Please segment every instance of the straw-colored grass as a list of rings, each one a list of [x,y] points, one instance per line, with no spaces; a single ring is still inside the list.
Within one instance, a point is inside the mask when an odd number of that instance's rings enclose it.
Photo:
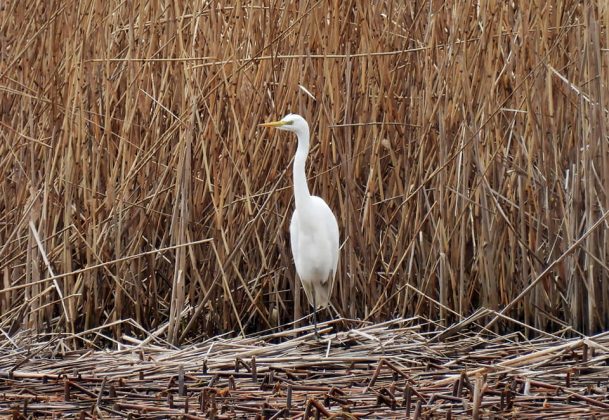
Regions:
[[[543,330],[572,328],[588,333],[609,327],[608,222],[609,147],[607,143],[609,8],[572,1],[536,2],[284,2],[128,1],[3,1],[0,13],[0,327],[7,335],[22,327],[75,333],[91,330],[86,339],[116,338],[135,324],[174,343],[203,334],[269,328],[309,312],[294,276],[287,229],[293,205],[290,166],[296,143],[291,135],[261,130],[256,124],[297,111],[311,123],[313,141],[308,167],[310,189],[325,198],[338,216],[342,243],[340,266],[332,302],[342,316],[375,321],[414,314],[453,322],[485,306]]]

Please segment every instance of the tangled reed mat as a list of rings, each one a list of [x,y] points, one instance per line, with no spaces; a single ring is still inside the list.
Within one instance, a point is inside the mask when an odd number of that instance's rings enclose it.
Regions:
[[[15,418],[42,417],[111,418],[343,418],[347,419],[368,418],[557,418],[602,417],[609,412],[608,377],[609,333],[586,337],[567,331],[557,334],[541,333],[538,338],[528,339],[520,332],[502,335],[483,329],[481,321],[496,313],[485,309],[447,329],[422,318],[396,319],[380,324],[363,325],[359,322],[341,319],[320,324],[321,340],[316,340],[311,326],[239,338],[218,337],[179,349],[167,345],[152,336],[143,341],[130,338],[116,350],[71,350],[67,345],[75,337],[42,337],[23,331],[0,339],[0,415]]]

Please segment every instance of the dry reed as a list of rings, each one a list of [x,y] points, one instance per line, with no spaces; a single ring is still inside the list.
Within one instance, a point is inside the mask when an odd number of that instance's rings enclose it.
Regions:
[[[438,328],[436,323],[419,318],[401,319],[351,328],[357,321],[341,319],[322,323],[323,339],[316,340],[311,325],[295,330],[288,325],[278,333],[266,333],[236,338],[216,338],[174,351],[154,339],[147,343],[130,336],[116,352],[70,349],[69,338],[56,336],[44,343],[32,338],[32,331],[20,331],[10,340],[0,338],[0,416],[19,418],[64,416],[109,418],[150,417],[200,419],[232,419],[239,418],[278,419],[338,418],[342,419],[433,418],[602,418],[609,410],[608,366],[609,336],[605,333],[589,337],[567,338],[548,334],[527,341],[519,332],[502,335],[482,331],[476,322],[492,311],[484,309],[471,318],[448,329]]]
[[[21,328],[67,332],[91,343],[146,331],[173,343],[223,331],[247,331],[269,328],[299,317],[308,310],[294,278],[286,228],[293,205],[289,167],[296,142],[288,135],[260,130],[256,124],[296,111],[309,120],[314,138],[308,167],[310,188],[326,199],[337,214],[344,244],[332,303],[342,316],[375,321],[417,315],[452,323],[484,306],[525,322],[533,330],[557,330],[567,325],[586,334],[607,329],[609,323],[608,232],[607,66],[609,7],[572,1],[536,3],[419,1],[415,2],[248,2],[225,6],[216,2],[28,1],[5,0],[0,13],[0,329],[9,336]],[[485,320],[495,329],[500,316]]]

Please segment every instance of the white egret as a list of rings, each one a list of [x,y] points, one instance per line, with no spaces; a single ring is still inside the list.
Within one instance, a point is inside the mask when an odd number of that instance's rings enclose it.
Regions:
[[[317,309],[328,307],[337,268],[339,253],[339,231],[336,218],[327,203],[321,198],[310,194],[305,173],[305,163],[309,152],[310,136],[309,126],[305,119],[299,115],[293,114],[287,114],[282,120],[260,124],[265,127],[273,127],[278,129],[295,133],[298,140],[298,145],[293,164],[293,174],[295,209],[291,220],[290,229],[291,248],[297,273],[305,291],[309,304],[313,306],[315,330],[317,336]]]

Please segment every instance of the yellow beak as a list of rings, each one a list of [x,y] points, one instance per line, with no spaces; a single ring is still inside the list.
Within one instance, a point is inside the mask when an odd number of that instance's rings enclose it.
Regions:
[[[289,124],[289,122],[285,121],[274,121],[272,122],[262,123],[258,125],[264,127],[278,127],[283,126]]]

